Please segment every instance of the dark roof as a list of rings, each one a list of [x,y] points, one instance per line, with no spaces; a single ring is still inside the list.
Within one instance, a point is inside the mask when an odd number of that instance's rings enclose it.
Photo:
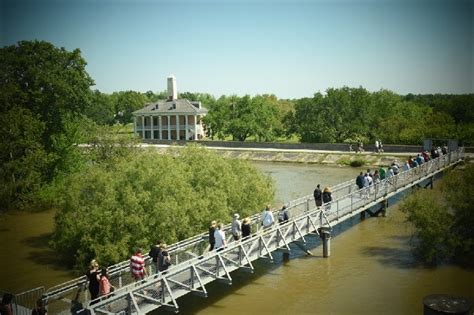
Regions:
[[[164,100],[153,103],[146,104],[144,108],[133,112],[134,115],[140,115],[145,114],[150,115],[154,114],[158,115],[181,114],[205,114],[209,111],[203,107],[199,108],[200,102],[191,102],[185,99],[178,99],[170,101]]]

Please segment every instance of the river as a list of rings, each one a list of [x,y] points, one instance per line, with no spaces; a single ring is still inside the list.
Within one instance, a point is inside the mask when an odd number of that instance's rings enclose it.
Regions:
[[[307,256],[296,247],[292,247],[289,261],[284,261],[281,253],[275,254],[275,263],[262,259],[254,263],[255,270],[253,274],[243,271],[232,272],[233,286],[216,283],[207,286],[209,297],[205,299],[189,295],[179,300],[180,314],[239,314],[245,312],[260,314],[422,314],[422,297],[434,293],[446,293],[474,297],[474,271],[452,266],[440,266],[436,268],[427,268],[420,266],[413,260],[409,246],[412,227],[406,223],[404,215],[394,206],[389,208],[387,217],[361,219],[355,218],[336,228],[333,234],[330,258],[322,258],[322,250],[318,238],[308,237],[308,245],[314,256]],[[53,227],[53,211],[38,213],[13,213],[0,218],[0,240],[3,250],[0,257],[2,264],[0,271],[0,289],[16,292],[41,285],[48,287],[71,278],[71,274],[56,261],[54,253],[47,248],[47,239]],[[254,163],[257,167],[274,178],[276,186],[276,206],[302,195],[311,193],[317,183],[323,186],[330,186],[355,177],[358,169],[329,166],[276,163]],[[159,309],[155,314],[170,314]]]

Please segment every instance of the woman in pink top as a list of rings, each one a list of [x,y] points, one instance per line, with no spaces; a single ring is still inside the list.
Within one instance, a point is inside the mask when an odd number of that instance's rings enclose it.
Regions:
[[[114,288],[110,283],[108,277],[108,269],[104,267],[103,269],[102,267],[101,274],[99,284],[99,295],[102,297],[107,298],[109,295],[114,289]]]

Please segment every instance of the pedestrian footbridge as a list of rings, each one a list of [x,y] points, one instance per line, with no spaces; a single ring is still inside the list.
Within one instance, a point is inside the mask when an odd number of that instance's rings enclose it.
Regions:
[[[161,307],[175,312],[179,311],[178,298],[190,293],[203,297],[207,296],[206,284],[215,281],[232,284],[232,272],[240,268],[252,273],[254,261],[261,258],[273,260],[273,252],[278,249],[292,250],[289,245],[293,242],[304,243],[309,235],[320,236],[323,240],[323,255],[329,256],[329,243],[331,230],[336,225],[377,205],[384,211],[388,198],[414,186],[432,183],[433,176],[458,163],[464,158],[464,151],[460,149],[425,163],[418,167],[401,173],[393,177],[386,179],[371,187],[358,190],[353,180],[332,187],[333,201],[316,209],[312,195],[307,195],[289,203],[290,220],[283,224],[276,224],[265,230],[260,229],[260,212],[252,216],[252,235],[239,241],[230,241],[227,247],[220,251],[208,251],[208,233],[203,233],[169,246],[169,251],[172,257],[173,263],[166,274],[152,275],[137,283],[130,277],[129,261],[124,261],[109,268],[111,282],[117,289],[109,299],[90,301],[85,289],[86,277],[81,277],[46,290],[39,288],[28,292],[29,296],[34,293],[41,296],[47,302],[49,314],[144,314]],[[30,305],[21,305],[23,296],[17,294],[16,305],[27,309]],[[149,256],[146,262],[151,274],[151,266]],[[228,224],[225,231],[231,230]]]

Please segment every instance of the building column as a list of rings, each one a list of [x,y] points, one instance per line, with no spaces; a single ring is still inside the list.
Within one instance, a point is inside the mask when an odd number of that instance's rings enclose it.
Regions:
[[[138,135],[137,128],[137,116],[134,116],[134,135],[136,136]]]
[[[167,118],[168,126],[168,140],[171,140],[171,130],[170,121],[170,117],[168,114]]]
[[[186,113],[185,118],[185,138],[187,142],[189,138],[188,131],[189,128],[188,123],[188,116]]]
[[[194,123],[195,121],[194,128],[194,140],[198,140],[198,136],[197,127],[198,127],[197,122],[197,117],[199,116],[195,115],[194,116]]]
[[[153,122],[154,118],[153,116],[150,116],[150,120],[151,132],[151,139],[154,139],[154,126]]]
[[[180,140],[179,137],[179,117],[178,115],[174,116],[176,117],[176,139],[179,140]]]
[[[142,138],[145,139],[145,132],[146,134],[145,127],[145,116],[142,116]]]
[[[158,116],[159,133],[159,140],[162,140],[162,116]]]

